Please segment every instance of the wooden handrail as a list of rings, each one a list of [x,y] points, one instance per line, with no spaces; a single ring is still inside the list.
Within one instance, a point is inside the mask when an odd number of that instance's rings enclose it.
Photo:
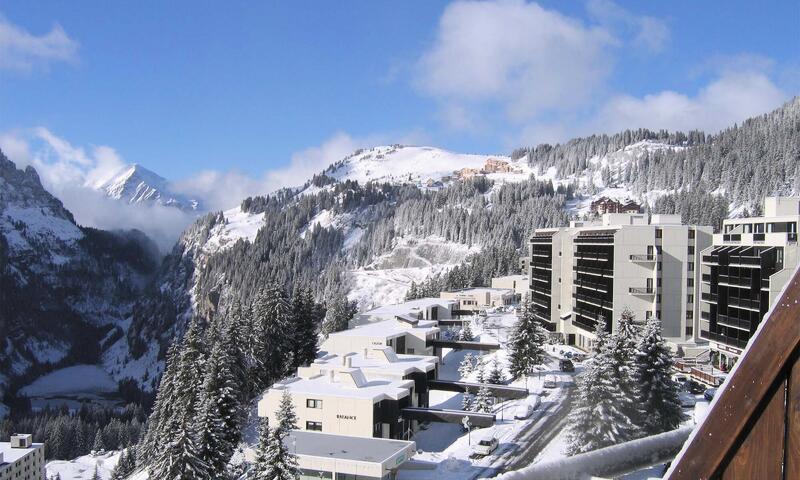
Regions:
[[[728,467],[736,454],[744,452],[753,464],[767,465],[773,472],[781,472],[784,466],[793,469],[797,468],[795,458],[797,445],[791,441],[792,435],[797,436],[796,425],[781,423],[798,412],[789,412],[784,419],[772,412],[781,412],[786,394],[797,396],[796,384],[800,369],[798,358],[800,347],[800,274],[797,269],[777,302],[766,316],[749,346],[718,394],[706,419],[689,439],[664,478],[674,480],[692,480],[716,478]],[[748,434],[781,427],[788,429],[789,441],[785,451],[769,452],[770,445],[762,445],[755,441],[746,442]],[[763,478],[777,478],[762,470]],[[788,476],[783,470],[784,478],[797,478]]]

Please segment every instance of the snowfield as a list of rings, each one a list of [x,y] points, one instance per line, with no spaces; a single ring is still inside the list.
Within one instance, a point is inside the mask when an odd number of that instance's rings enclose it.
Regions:
[[[207,254],[211,254],[231,247],[240,239],[251,242],[255,239],[259,229],[263,226],[263,214],[253,214],[242,211],[240,207],[222,212],[227,222],[221,225],[216,225],[212,230],[208,240],[203,247],[203,252]]]
[[[57,370],[39,378],[19,391],[29,397],[35,397],[59,395],[71,395],[85,393],[109,393],[116,392],[117,385],[105,370],[95,365],[77,365]]]
[[[59,475],[62,480],[90,480],[93,476],[96,468],[100,479],[105,480],[109,480],[113,471],[120,457],[120,452],[114,451],[82,456],[75,459],[66,461],[62,460],[54,460],[47,463],[45,467],[47,478],[49,478]]]

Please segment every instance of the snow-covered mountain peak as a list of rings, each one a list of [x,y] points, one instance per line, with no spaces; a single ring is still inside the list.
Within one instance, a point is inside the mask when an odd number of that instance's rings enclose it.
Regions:
[[[198,201],[170,191],[169,182],[158,174],[138,164],[131,164],[123,168],[109,179],[93,186],[97,190],[101,191],[110,198],[132,204],[151,203],[178,208],[182,210],[197,211],[201,209]]]

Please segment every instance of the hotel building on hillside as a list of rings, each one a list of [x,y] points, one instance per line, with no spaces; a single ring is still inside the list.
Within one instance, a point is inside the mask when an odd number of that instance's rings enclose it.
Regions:
[[[423,298],[406,301],[399,304],[381,306],[360,314],[356,314],[349,324],[351,328],[356,326],[388,320],[393,320],[399,315],[406,315],[417,318],[419,320],[447,320],[453,318],[453,312],[457,303],[456,301],[437,298]]]
[[[275,417],[284,390],[291,394],[300,430],[315,431],[339,435],[409,440],[417,426],[417,421],[402,418],[402,410],[407,407],[428,407],[428,380],[436,379],[437,357],[406,355],[396,355],[390,346],[343,355],[325,355],[309,366],[298,369],[297,376],[278,382],[264,394],[258,404],[258,416],[269,418],[270,424],[275,425],[277,421]]]
[[[394,319],[365,324],[346,330],[330,334],[320,347],[321,352],[343,355],[377,347],[392,347],[397,354],[433,355],[434,351],[431,341],[439,339],[440,331],[437,321],[430,320],[420,320],[415,316],[407,314],[394,315]]]
[[[513,289],[505,288],[494,288],[479,287],[475,288],[468,288],[451,291],[444,291],[440,292],[440,298],[446,300],[452,300],[456,302],[455,310],[463,312],[476,312],[490,308],[509,305],[514,303],[515,299],[515,293]]]
[[[764,200],[764,216],[758,217],[730,219],[724,221],[722,233],[713,235],[713,245],[702,251],[702,265],[701,310],[699,323],[700,337],[709,341],[714,363],[727,370],[735,363],[763,318],[790,278],[798,263],[798,224],[800,220],[800,197],[769,197]]]
[[[40,443],[32,443],[32,434],[12,434],[9,442],[0,442],[0,480],[41,480],[45,478],[45,467],[44,444]]]
[[[711,245],[712,230],[711,226],[692,226],[680,224],[680,215],[653,215],[649,221],[647,214],[603,214],[601,221],[572,221],[569,227],[538,229],[530,239],[530,292],[536,315],[548,329],[562,337],[569,344],[588,350],[593,342],[595,326],[598,321],[604,322],[608,332],[616,332],[619,317],[625,309],[630,310],[638,322],[654,316],[662,320],[664,338],[674,345],[694,342],[696,335],[694,326],[698,311],[700,251]]]

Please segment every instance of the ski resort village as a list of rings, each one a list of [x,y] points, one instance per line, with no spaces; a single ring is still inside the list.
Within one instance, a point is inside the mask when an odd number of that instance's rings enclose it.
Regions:
[[[494,0],[143,2],[0,1],[0,457],[0,480],[800,480],[800,80],[799,3],[705,0],[701,2]]]

